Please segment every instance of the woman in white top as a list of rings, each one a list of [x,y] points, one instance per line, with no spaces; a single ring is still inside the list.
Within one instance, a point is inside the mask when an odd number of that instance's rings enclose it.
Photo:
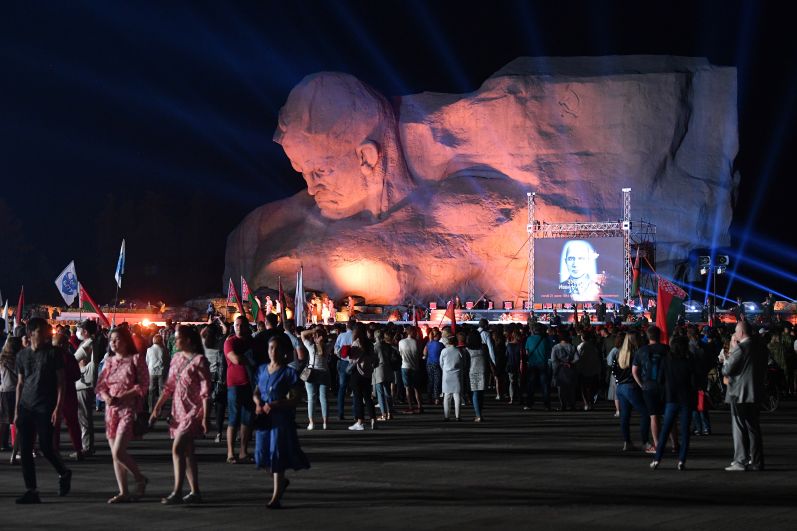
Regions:
[[[444,415],[444,420],[448,422],[450,411],[450,401],[453,396],[455,417],[457,421],[461,420],[460,414],[461,396],[461,369],[463,362],[462,352],[456,345],[456,338],[452,336],[448,336],[441,339],[444,344],[444,348],[441,352],[440,357],[440,365],[442,369],[442,391],[444,395],[443,403]]]
[[[326,331],[323,326],[318,326],[301,332],[301,340],[308,352],[308,367],[312,369],[311,376],[305,383],[307,394],[308,422],[307,430],[314,430],[314,408],[317,395],[321,406],[323,429],[327,429],[328,406],[327,401],[327,390],[330,383],[330,377],[328,367],[328,356],[325,349]]]

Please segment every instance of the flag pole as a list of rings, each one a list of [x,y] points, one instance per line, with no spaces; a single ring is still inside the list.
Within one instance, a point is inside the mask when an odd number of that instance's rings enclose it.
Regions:
[[[117,284],[115,297],[114,302],[113,314],[112,319],[112,326],[115,327],[115,319],[117,310],[118,300],[119,289],[119,285]]]

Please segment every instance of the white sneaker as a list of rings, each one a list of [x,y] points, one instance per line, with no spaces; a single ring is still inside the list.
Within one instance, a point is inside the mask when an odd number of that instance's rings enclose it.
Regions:
[[[314,430],[314,424],[311,422],[310,422],[307,427],[307,430],[310,431]]]
[[[321,429],[326,430],[327,430],[327,426],[326,422],[324,423],[323,424],[323,428]]]
[[[355,431],[362,431],[365,429],[364,428],[363,424],[357,423],[354,424],[348,427],[348,430]]]

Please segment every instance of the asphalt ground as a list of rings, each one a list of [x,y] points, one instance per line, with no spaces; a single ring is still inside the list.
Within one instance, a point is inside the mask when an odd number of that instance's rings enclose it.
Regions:
[[[105,501],[117,491],[105,436],[100,434],[97,456],[69,466],[75,471],[70,495],[57,498],[57,475],[43,457],[36,460],[42,505],[17,507],[13,500],[24,491],[20,466],[8,464],[8,453],[0,454],[0,529],[461,529],[678,529],[797,529],[797,454],[797,402],[783,402],[776,412],[762,414],[767,471],[761,472],[724,472],[733,455],[728,411],[712,411],[713,435],[693,437],[686,471],[676,471],[676,457],[669,453],[657,471],[649,470],[650,457],[640,452],[623,453],[618,421],[605,401],[594,412],[525,412],[489,398],[481,425],[473,422],[472,408],[463,409],[463,422],[442,422],[442,408],[430,406],[423,415],[401,415],[373,431],[349,432],[347,422],[333,420],[327,431],[299,431],[302,446],[312,462],[312,469],[288,474],[293,481],[278,512],[264,508],[271,491],[271,477],[249,465],[226,464],[226,450],[209,439],[198,441],[201,490],[206,503],[200,506],[163,506],[158,501],[171,490],[173,479],[168,435],[163,423],[142,441],[132,443],[131,451],[150,483],[146,498],[137,503],[110,506]],[[299,409],[300,426],[304,426],[305,413]],[[636,436],[636,415],[632,422],[632,434]],[[64,432],[62,445],[69,446]]]

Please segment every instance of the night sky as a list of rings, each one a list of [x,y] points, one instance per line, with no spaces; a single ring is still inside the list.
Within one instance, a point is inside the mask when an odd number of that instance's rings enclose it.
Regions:
[[[23,282],[28,302],[62,303],[52,280],[74,258],[79,278],[100,304],[111,301],[115,289],[113,274],[122,237],[127,239],[127,268],[121,296],[176,304],[192,296],[221,291],[226,235],[256,206],[297,193],[305,184],[272,138],[279,110],[291,88],[307,74],[324,70],[348,71],[388,96],[430,91],[459,93],[476,89],[488,76],[518,56],[564,56],[620,54],[665,54],[707,57],[712,64],[738,67],[740,150],[736,165],[743,176],[732,230],[733,246],[739,249],[746,227],[750,232],[742,253],[772,268],[769,272],[744,261],[738,272],[762,285],[757,288],[737,280],[731,293],[762,300],[762,287],[771,287],[792,298],[797,297],[796,277],[786,278],[777,270],[794,271],[797,247],[794,235],[795,99],[797,92],[797,40],[786,2],[662,2],[660,11],[641,10],[636,2],[438,2],[381,0],[357,2],[5,2],[0,25],[0,290],[14,302]]]

